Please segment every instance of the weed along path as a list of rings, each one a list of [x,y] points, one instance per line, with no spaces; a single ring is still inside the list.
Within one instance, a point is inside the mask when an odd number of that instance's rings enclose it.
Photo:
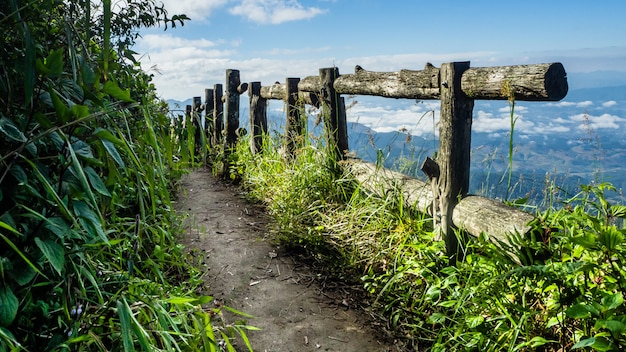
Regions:
[[[298,352],[303,351],[399,351],[392,341],[387,340],[381,331],[372,324],[372,319],[360,308],[358,300],[352,297],[348,290],[325,288],[323,280],[305,265],[270,241],[267,229],[269,219],[262,209],[245,201],[235,187],[224,183],[204,170],[198,170],[182,177],[177,210],[189,213],[186,223],[187,231],[184,243],[197,256],[203,256],[205,267],[206,294],[213,296],[216,302],[254,316],[246,319],[246,323],[262,330],[248,331],[247,335],[254,351]],[[245,344],[239,340],[236,347],[238,351],[247,351]],[[239,318],[228,315],[227,324]]]

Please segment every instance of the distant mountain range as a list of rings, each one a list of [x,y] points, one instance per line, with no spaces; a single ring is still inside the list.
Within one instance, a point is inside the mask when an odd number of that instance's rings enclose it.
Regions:
[[[518,109],[524,120],[519,120],[514,134],[513,193],[509,198],[528,197],[538,203],[543,199],[547,180],[571,192],[577,192],[579,184],[609,181],[619,188],[626,189],[626,74],[600,73],[595,75],[577,73],[572,79],[580,85],[583,80],[588,87],[570,90],[565,98],[559,103],[518,102]],[[482,116],[498,119],[507,114],[504,103],[495,104],[488,102],[477,101],[474,110],[474,124],[472,138],[472,153],[471,192],[500,198],[506,194],[508,155],[508,129],[492,131],[484,124],[492,120],[481,120]],[[369,126],[353,121],[348,124],[350,149],[363,159],[374,162],[382,156],[385,166],[400,170],[415,177],[422,177],[419,167],[426,156],[433,156],[438,142],[433,134],[412,135],[402,132],[376,132],[382,126]],[[273,129],[281,130],[285,122],[285,115],[276,108],[280,103],[272,102],[272,109],[268,111],[268,119]],[[404,100],[386,99],[384,109],[399,110],[416,103]],[[247,126],[249,109],[247,95],[243,94],[241,104],[241,126]],[[186,105],[191,104],[191,99],[184,101],[167,100],[171,108],[184,110]],[[592,86],[607,74],[606,86]]]

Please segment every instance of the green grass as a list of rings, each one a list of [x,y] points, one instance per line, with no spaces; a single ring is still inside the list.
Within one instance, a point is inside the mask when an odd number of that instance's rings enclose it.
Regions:
[[[163,103],[159,102],[150,76],[141,70],[128,48],[133,43],[138,26],[171,25],[187,17],[179,15],[169,17],[150,1],[128,1],[128,10],[111,11],[111,1],[104,1],[104,17],[90,17],[90,2],[72,1],[32,2],[21,8],[16,0],[0,4],[0,23],[6,45],[0,55],[0,191],[0,351],[209,351],[234,350],[233,337],[240,334],[246,349],[251,349],[244,332],[252,327],[224,320],[222,312],[229,307],[213,307],[213,298],[202,294],[203,283],[199,267],[179,243],[181,216],[173,211],[172,197],[177,180],[205,157],[205,151],[196,152],[193,127],[190,122],[185,128],[170,121]]]
[[[431,226],[432,220],[406,206],[400,191],[387,192],[383,199],[361,188],[329,155],[324,139],[309,138],[292,159],[283,158],[279,137],[265,136],[263,154],[251,155],[245,140],[241,142],[231,172],[232,178],[240,180],[250,197],[265,204],[276,220],[278,240],[292,248],[306,252],[311,258],[325,264],[325,272],[339,279],[360,283],[370,298],[372,313],[379,316],[409,349],[437,351],[459,350],[480,351],[512,351],[576,349],[606,351],[617,351],[626,348],[626,307],[623,303],[626,250],[624,222],[626,207],[608,202],[608,195],[615,191],[608,183],[583,187],[579,193],[542,210],[532,225],[535,230],[529,236],[511,235],[507,243],[493,244],[485,234],[466,243],[465,261],[449,267],[443,243],[435,241]],[[562,196],[556,186],[545,191],[552,201]]]

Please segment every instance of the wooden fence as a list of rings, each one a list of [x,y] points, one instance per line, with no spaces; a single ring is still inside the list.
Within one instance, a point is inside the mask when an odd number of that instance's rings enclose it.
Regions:
[[[357,180],[371,191],[384,193],[388,189],[401,189],[407,203],[432,216],[436,227],[445,243],[451,262],[462,259],[458,239],[453,230],[460,229],[474,236],[484,233],[503,242],[510,233],[527,234],[531,229],[528,223],[534,218],[531,214],[509,207],[494,199],[469,195],[472,110],[476,100],[558,101],[566,96],[568,88],[565,69],[561,63],[473,68],[469,62],[443,63],[439,69],[428,63],[423,70],[401,70],[397,72],[370,72],[357,65],[353,74],[340,75],[338,68],[321,68],[318,75],[302,78],[287,78],[284,84],[278,82],[264,87],[260,82],[241,83],[238,70],[227,70],[225,90],[220,83],[205,91],[205,104],[199,96],[194,98],[194,105],[187,109],[196,113],[205,112],[212,145],[223,144],[226,152],[236,143],[239,124],[239,96],[247,91],[250,97],[251,150],[255,153],[260,151],[261,136],[267,129],[267,99],[276,99],[285,101],[287,119],[284,136],[284,141],[288,151],[294,151],[307,119],[300,115],[303,103],[321,107],[331,144],[335,149],[336,157],[343,160],[343,165]],[[423,182],[360,160],[347,157],[348,140],[345,104],[342,94],[425,100],[436,99],[441,100],[438,155],[436,160],[426,158],[421,169],[429,177],[429,182]]]

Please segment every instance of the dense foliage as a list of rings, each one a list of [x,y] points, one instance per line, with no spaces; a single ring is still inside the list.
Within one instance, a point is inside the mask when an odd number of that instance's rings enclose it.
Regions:
[[[450,267],[442,243],[435,240],[431,219],[410,209],[404,202],[401,191],[384,193],[385,199],[375,196],[355,183],[351,175],[338,173],[337,164],[329,155],[323,141],[303,144],[293,159],[281,156],[281,137],[266,135],[263,153],[252,155],[244,142],[231,169],[232,177],[240,177],[252,198],[263,201],[277,218],[283,243],[306,250],[314,258],[324,262],[329,272],[342,278],[359,280],[372,299],[373,313],[378,313],[393,331],[407,343],[406,350],[457,351],[519,351],[538,350],[553,351],[576,350],[619,351],[626,349],[626,268],[626,207],[607,201],[615,190],[610,184],[584,185],[579,193],[538,213],[532,225],[534,229],[527,236],[511,235],[507,243],[492,243],[486,235],[465,242],[465,261]],[[558,187],[552,186],[545,191],[555,199],[564,199]]]
[[[201,284],[198,271],[186,262],[185,252],[176,239],[181,232],[180,222],[172,210],[170,194],[177,179],[193,159],[184,143],[172,143],[173,132],[167,112],[157,98],[149,75],[142,71],[131,49],[142,26],[172,27],[183,24],[187,17],[183,15],[169,17],[166,11],[153,0],[129,0],[121,2],[78,0],[2,0],[0,4],[0,121],[0,351],[115,350],[219,350],[218,341],[229,347],[229,332],[222,328],[216,338],[211,322],[213,316],[221,314],[218,308],[202,308],[213,299],[195,294]]]

